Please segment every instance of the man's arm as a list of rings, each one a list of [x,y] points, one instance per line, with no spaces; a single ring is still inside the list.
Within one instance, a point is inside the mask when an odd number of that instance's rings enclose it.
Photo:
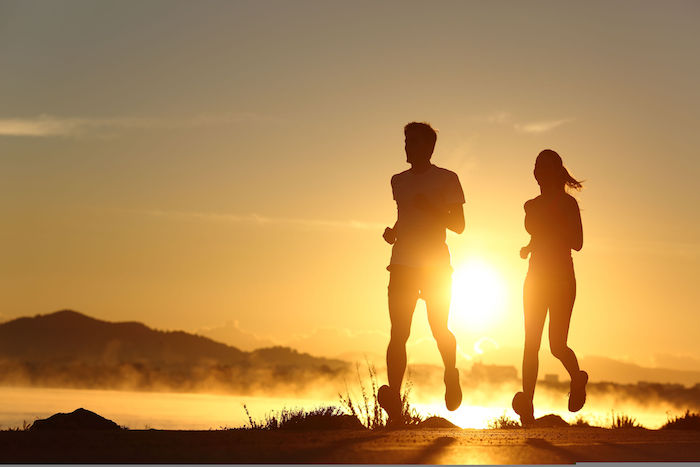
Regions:
[[[398,237],[398,223],[399,225],[398,216],[398,205],[397,207],[397,220],[393,227],[386,227],[384,232],[383,237],[386,242],[390,244],[394,244]]]
[[[397,236],[397,230],[398,220],[394,225],[393,227],[386,227],[386,228],[383,234],[383,237],[386,242],[390,244],[394,244],[396,242]]]
[[[447,207],[447,213],[445,218],[446,222],[446,227],[450,230],[458,234],[460,234],[464,231],[465,227],[465,220],[464,216],[463,205],[455,203],[456,204],[449,204]]]

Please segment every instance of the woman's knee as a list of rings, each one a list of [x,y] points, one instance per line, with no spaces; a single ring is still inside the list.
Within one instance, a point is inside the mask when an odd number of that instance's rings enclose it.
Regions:
[[[551,353],[554,357],[560,360],[564,358],[571,350],[566,344],[562,343],[555,343],[550,346]]]
[[[447,326],[443,326],[445,327],[440,327],[435,329],[431,329],[433,336],[437,342],[455,342],[456,345],[456,339],[452,333]]]
[[[524,347],[524,350],[526,354],[538,354],[540,347],[540,343],[539,341],[531,340],[526,339]]]

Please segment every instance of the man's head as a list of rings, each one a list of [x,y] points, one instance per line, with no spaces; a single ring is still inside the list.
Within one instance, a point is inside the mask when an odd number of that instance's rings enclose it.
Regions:
[[[421,122],[411,122],[404,127],[405,141],[405,150],[407,158],[407,162],[411,164],[422,163],[429,161],[433,153],[437,137],[437,131],[432,128],[429,123]]]

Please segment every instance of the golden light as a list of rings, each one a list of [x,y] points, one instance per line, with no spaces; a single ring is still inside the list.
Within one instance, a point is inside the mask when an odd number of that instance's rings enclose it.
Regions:
[[[472,258],[457,266],[453,274],[452,300],[450,316],[451,324],[475,331],[483,331],[497,324],[499,318],[505,308],[506,300],[506,290],[503,278],[496,269],[486,262],[477,258]]]

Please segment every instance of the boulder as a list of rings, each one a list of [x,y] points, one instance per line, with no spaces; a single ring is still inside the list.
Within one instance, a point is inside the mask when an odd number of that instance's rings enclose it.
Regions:
[[[37,420],[31,425],[30,430],[35,431],[60,430],[121,430],[122,428],[114,422],[84,408],[80,408],[70,413],[57,413],[48,418]]]
[[[535,420],[534,427],[539,428],[552,428],[569,427],[570,425],[564,420],[560,416],[553,414],[549,414]]]

